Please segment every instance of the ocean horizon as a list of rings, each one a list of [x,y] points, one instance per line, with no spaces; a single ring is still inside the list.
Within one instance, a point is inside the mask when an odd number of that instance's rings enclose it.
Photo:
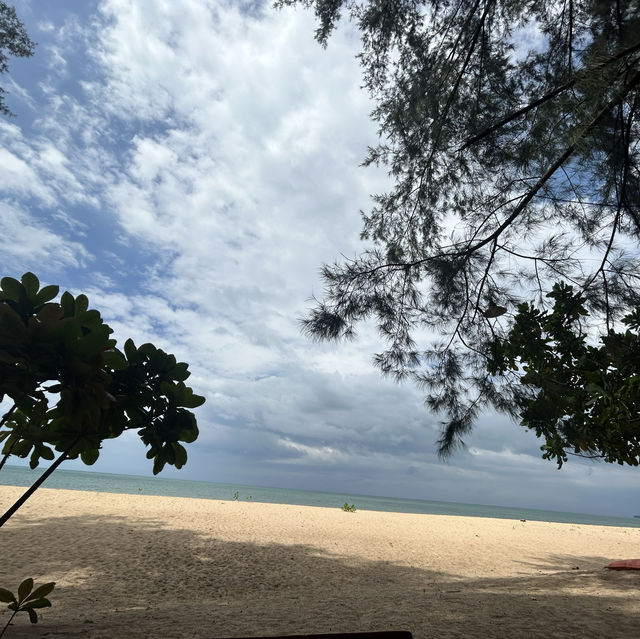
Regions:
[[[526,508],[426,500],[407,498],[377,496],[346,492],[338,493],[202,481],[188,479],[141,476],[78,470],[57,469],[41,487],[123,494],[213,499],[227,501],[233,500],[335,508],[341,508],[344,503],[353,504],[357,510],[369,510],[391,512],[492,518],[640,528],[640,518],[601,515]],[[41,473],[42,469],[31,470],[27,467],[5,465],[0,474],[0,485],[29,487]]]

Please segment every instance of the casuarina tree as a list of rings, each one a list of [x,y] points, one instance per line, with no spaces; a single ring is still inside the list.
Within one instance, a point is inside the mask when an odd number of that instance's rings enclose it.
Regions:
[[[15,9],[4,2],[0,2],[0,74],[8,72],[8,62],[9,56],[26,57],[33,56],[35,45],[30,39],[22,23],[17,16]],[[4,100],[6,90],[0,86],[0,113],[7,115],[12,115]]]
[[[374,196],[372,209],[363,214],[363,238],[369,243],[359,256],[322,267],[326,290],[304,319],[304,329],[315,339],[351,339],[361,321],[375,321],[385,345],[374,361],[382,372],[399,380],[411,379],[424,389],[428,406],[444,416],[439,452],[450,455],[484,409],[500,410],[545,436],[544,454],[562,464],[567,452],[638,464],[637,402],[630,403],[628,427],[615,449],[629,436],[631,455],[618,455],[597,431],[612,424],[589,403],[562,404],[562,410],[534,415],[543,405],[534,401],[548,392],[545,381],[558,376],[550,361],[532,374],[542,361],[508,346],[528,304],[566,324],[578,339],[597,348],[608,335],[637,358],[637,334],[620,325],[639,305],[640,172],[639,167],[640,3],[634,0],[280,0],[276,5],[302,5],[314,10],[319,20],[315,38],[325,47],[341,16],[352,19],[360,33],[363,82],[376,104],[371,116],[379,125],[379,141],[370,148],[364,164],[385,165],[394,181],[389,191]],[[564,437],[563,430],[583,410],[589,417],[580,437]],[[559,320],[554,287],[571,286],[572,300]],[[558,357],[564,367],[575,367],[576,378],[584,377],[583,360]],[[614,359],[601,360],[602,374],[619,378]],[[504,350],[510,352],[509,364],[495,357]],[[548,335],[547,348],[555,348],[554,338]]]

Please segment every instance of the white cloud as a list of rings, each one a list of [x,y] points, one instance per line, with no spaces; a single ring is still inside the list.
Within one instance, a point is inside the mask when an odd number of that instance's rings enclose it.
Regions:
[[[432,453],[439,420],[425,411],[419,391],[381,378],[371,365],[371,353],[380,348],[374,326],[363,326],[359,340],[344,345],[314,344],[301,335],[297,320],[311,295],[319,292],[319,264],[359,250],[360,209],[368,209],[369,193],[383,191],[388,178],[381,171],[357,167],[376,133],[367,116],[372,106],[361,88],[352,32],[343,24],[325,51],[313,42],[314,18],[311,12],[263,8],[248,14],[238,2],[104,0],[92,15],[56,14],[53,4],[38,18],[46,61],[43,73],[29,86],[25,78],[19,83],[38,107],[30,126],[1,123],[3,189],[10,198],[0,209],[0,231],[14,240],[2,246],[2,258],[86,295],[114,329],[120,344],[129,336],[138,344],[151,341],[190,364],[192,385],[209,399],[197,412],[202,433],[181,476],[334,489],[348,485],[358,492],[391,493],[424,498],[529,505],[537,502],[532,477],[553,488],[554,504],[567,510],[577,494],[608,484],[624,495],[630,476],[597,469],[590,477],[580,465],[561,476],[539,458],[537,439],[500,418],[486,417],[468,441],[472,449],[443,464]],[[111,442],[96,468],[138,473],[145,467],[132,461],[127,442]]]

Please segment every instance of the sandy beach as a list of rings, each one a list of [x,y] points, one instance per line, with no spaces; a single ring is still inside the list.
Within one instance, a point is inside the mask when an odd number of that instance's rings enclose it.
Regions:
[[[26,615],[17,617],[5,637],[110,637],[232,637],[323,632],[408,629],[416,639],[467,637],[633,637],[640,633],[640,572],[615,572],[602,569],[611,560],[640,556],[640,529],[491,519],[373,512],[268,504],[41,489],[0,531],[3,553],[0,585],[15,590],[23,577],[32,576],[38,582],[57,581],[50,609],[43,610],[39,624],[31,626]],[[24,489],[0,486],[0,506],[4,510]],[[0,625],[8,618],[4,606],[0,611]]]

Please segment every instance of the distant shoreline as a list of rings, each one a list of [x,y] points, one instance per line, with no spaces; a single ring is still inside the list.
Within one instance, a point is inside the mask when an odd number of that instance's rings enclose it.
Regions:
[[[330,507],[340,508],[345,502],[355,505],[356,509],[384,512],[399,512],[425,514],[440,514],[456,516],[486,517],[511,520],[525,520],[640,528],[640,518],[610,517],[606,516],[523,508],[420,500],[403,498],[379,497],[354,493],[334,493],[208,482],[179,478],[149,477],[59,469],[46,482],[45,487],[102,492],[117,494],[140,494],[226,500],[232,500],[236,490],[240,501],[245,501],[249,496],[253,502]],[[0,474],[0,485],[28,486],[33,481],[34,471],[24,467],[6,466]]]

